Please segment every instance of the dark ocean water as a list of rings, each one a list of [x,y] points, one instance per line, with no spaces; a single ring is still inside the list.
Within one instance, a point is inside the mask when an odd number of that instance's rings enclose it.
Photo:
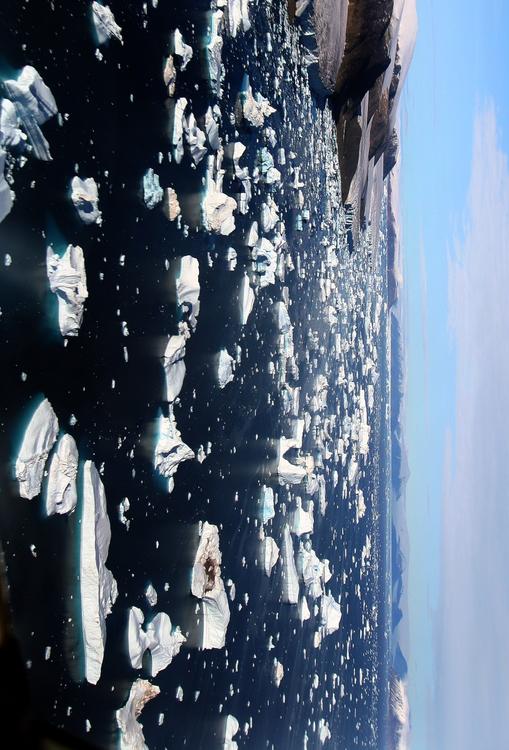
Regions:
[[[145,707],[141,719],[150,749],[220,747],[224,714],[233,714],[240,722],[239,747],[293,750],[319,747],[318,724],[323,718],[333,735],[326,745],[341,750],[384,747],[390,629],[390,554],[388,509],[390,452],[385,410],[389,397],[384,313],[377,342],[380,372],[372,418],[371,450],[358,483],[369,501],[365,517],[356,525],[352,496],[341,499],[341,482],[333,488],[332,469],[344,475],[347,467],[325,462],[328,507],[322,518],[315,506],[314,550],[330,560],[333,577],[327,587],[342,603],[342,628],[313,648],[314,618],[301,625],[295,607],[280,603],[280,573],[276,568],[269,580],[257,567],[256,502],[264,481],[277,489],[279,507],[289,498],[271,475],[276,441],[286,429],[279,386],[266,367],[278,347],[271,308],[281,298],[282,282],[260,291],[247,326],[240,326],[237,297],[240,280],[249,263],[242,238],[268,189],[256,186],[248,217],[236,215],[237,231],[224,239],[191,228],[187,238],[157,210],[149,211],[141,200],[141,179],[149,166],[176,188],[187,222],[196,214],[206,161],[193,170],[187,152],[180,166],[169,162],[167,97],[161,73],[171,30],[178,26],[196,54],[178,81],[177,96],[187,96],[198,118],[214,100],[198,49],[206,32],[208,3],[161,2],[145,11],[141,2],[111,4],[125,41],[103,47],[104,61],[96,60],[88,3],[7,2],[0,9],[3,77],[31,63],[51,87],[65,122],[60,126],[55,118],[43,127],[54,158],[50,164],[31,160],[15,174],[15,207],[0,226],[0,257],[9,252],[13,265],[0,267],[2,378],[0,457],[1,484],[0,517],[15,625],[27,663],[34,701],[41,716],[81,736],[86,736],[100,747],[114,747],[118,737],[113,713],[124,703],[136,673],[130,666],[126,650],[127,609],[134,604],[150,615],[143,591],[150,580],[160,595],[156,611],[164,611],[190,635],[185,648],[155,680],[162,694]],[[352,291],[371,296],[375,287],[386,300],[384,244],[374,265],[364,245],[351,257],[340,217],[328,218],[325,155],[333,152],[334,136],[323,100],[301,97],[308,81],[295,53],[297,33],[283,24],[284,2],[252,3],[252,30],[234,40],[224,36],[223,138],[235,139],[235,127],[228,119],[245,71],[255,91],[261,91],[279,110],[268,121],[283,148],[296,152],[306,184],[303,190],[311,215],[302,232],[294,230],[296,215],[287,167],[281,167],[284,185],[274,193],[287,227],[288,250],[295,264],[300,255],[305,279],[294,271],[286,275],[304,405],[317,373],[329,368],[328,413],[345,414],[342,388],[336,387],[337,365],[331,355],[335,332],[367,338],[362,308],[344,310],[334,331],[325,321],[319,283],[326,245],[333,241],[338,254],[337,285],[345,301]],[[76,438],[81,460],[92,459],[102,470],[113,534],[107,563],[118,583],[119,596],[107,621],[107,644],[101,679],[96,687],[80,681],[82,666],[78,566],[79,516],[45,518],[43,499],[21,500],[12,469],[27,421],[42,393],[49,398],[64,429]],[[213,451],[202,464],[192,460],[179,466],[172,495],[152,467],[158,415],[165,412],[162,352],[178,321],[174,287],[175,260],[186,253],[200,259],[201,309],[197,329],[187,345],[185,382],[175,414],[184,439],[194,450],[210,440]],[[223,578],[236,586],[225,650],[204,652],[196,649],[195,603],[190,594],[190,573],[201,519],[220,526]],[[49,240],[58,248],[72,242],[85,250],[89,296],[79,336],[64,346],[56,324],[56,300],[48,288],[44,256]],[[77,163],[80,176],[93,176],[99,184],[102,227],[81,225],[67,194]],[[233,354],[238,343],[243,353],[233,382],[220,392],[214,379],[214,355],[224,346]],[[367,534],[373,542],[372,562],[362,580],[362,597],[354,593],[361,574],[350,572],[352,558],[358,558]],[[241,128],[237,139],[248,147],[241,163],[252,165],[263,134]],[[345,368],[356,384],[363,384],[362,358],[352,350],[345,355]],[[129,497],[130,531],[119,522],[117,508],[122,498]],[[279,689],[271,681],[274,656],[283,663],[286,673]],[[316,331],[322,348],[306,360],[308,329]],[[223,256],[230,245],[238,251],[237,269],[229,272]],[[377,622],[368,639],[358,636],[366,612]],[[284,86],[276,94],[272,84],[279,64],[288,70]],[[279,544],[284,517],[280,512],[268,528]],[[183,687],[184,701],[176,701],[177,686]],[[121,321],[127,321],[129,337],[122,336]],[[267,33],[272,34],[272,51],[267,50]],[[359,684],[359,669],[370,677]],[[271,635],[276,648],[266,648]]]

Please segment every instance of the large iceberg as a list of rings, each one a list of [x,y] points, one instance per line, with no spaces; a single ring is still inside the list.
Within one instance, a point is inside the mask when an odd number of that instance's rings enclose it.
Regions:
[[[50,462],[48,482],[46,492],[46,515],[71,513],[76,508],[77,498],[76,478],[78,469],[78,451],[74,437],[65,433],[59,440],[55,451]]]
[[[78,176],[74,176],[71,182],[71,199],[76,209],[81,220],[86,224],[102,224],[102,215],[98,205],[98,186],[92,177],[83,179]]]
[[[200,295],[199,270],[199,263],[197,259],[191,256],[183,256],[180,261],[180,266],[176,281],[177,302],[182,312],[184,312],[192,331],[196,328],[200,307],[199,299]]]
[[[84,302],[88,296],[83,250],[78,246],[69,245],[61,256],[54,252],[51,247],[47,247],[47,273],[51,291],[58,297],[58,313],[59,325],[62,336],[77,336],[82,322]]]
[[[160,688],[146,680],[139,678],[132,684],[127,702],[122,708],[116,711],[116,718],[117,724],[120,730],[120,750],[147,750],[143,733],[143,725],[137,720],[145,704],[160,693]]]
[[[180,463],[187,460],[193,459],[195,455],[193,450],[182,441],[180,432],[177,427],[172,407],[170,405],[169,417],[160,416],[159,425],[159,436],[155,451],[155,467],[163,477],[168,478],[168,489],[170,493],[173,490],[174,484],[173,476],[176,472]]]
[[[106,639],[106,617],[110,612],[118,593],[116,582],[111,572],[106,566],[111,536],[111,530],[107,510],[104,487],[93,461],[85,461],[83,472],[83,505],[81,523],[80,562],[80,583],[82,622],[85,656],[85,676],[89,683],[96,684],[100,677]]]
[[[57,438],[59,426],[57,417],[49,401],[45,398],[34,412],[25,431],[21,447],[16,462],[15,471],[21,497],[31,499],[40,493],[44,469],[48,455]]]
[[[202,636],[201,645],[202,649],[223,648],[225,644],[226,632],[230,617],[229,605],[223,581],[221,575],[221,553],[219,547],[219,535],[217,526],[205,522],[202,527],[200,540],[192,570],[191,593],[202,601]]]
[[[251,27],[249,16],[249,4],[250,0],[228,0],[227,12],[228,16],[228,29],[231,36],[235,37],[240,29],[245,32],[249,30]]]
[[[210,82],[214,93],[218,96],[220,93],[223,67],[222,62],[222,56],[223,40],[221,35],[224,18],[224,13],[220,10],[215,10],[210,17],[210,32],[206,48],[206,52]]]
[[[35,68],[31,66],[25,66],[16,80],[5,80],[3,84],[7,97],[14,105],[18,117],[27,135],[36,158],[47,161],[51,160],[49,145],[42,132],[40,126],[57,113],[58,109],[55,100],[51,91]]]
[[[283,534],[281,550],[282,570],[282,598],[285,603],[297,604],[299,599],[299,584],[298,575],[295,563],[293,544],[290,531],[289,526],[285,523]]]
[[[133,668],[140,669],[142,665],[143,656],[146,650],[150,650],[151,656],[151,676],[155,677],[159,672],[166,668],[180,651],[182,645],[186,640],[179,627],[173,628],[170,618],[165,612],[156,614],[148,625],[145,632],[142,627],[144,620],[143,614],[139,608],[132,606],[129,612],[128,633],[128,644],[130,661]]]
[[[181,391],[186,371],[185,361],[184,360],[186,352],[186,337],[183,333],[179,335],[174,335],[170,337],[164,354],[163,364],[166,378],[166,400],[171,403],[177,398]]]
[[[112,11],[109,6],[100,3],[95,0],[92,4],[92,15],[94,26],[97,36],[98,44],[101,45],[107,42],[109,39],[114,37],[123,43],[121,28],[116,22]]]

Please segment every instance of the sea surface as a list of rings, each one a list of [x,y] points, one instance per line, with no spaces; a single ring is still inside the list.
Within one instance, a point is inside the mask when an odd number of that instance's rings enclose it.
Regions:
[[[250,3],[251,29],[232,38],[224,32],[222,96],[216,97],[208,81],[203,49],[210,17],[207,2],[110,3],[125,43],[111,40],[97,58],[88,2],[5,2],[1,8],[0,70],[4,79],[28,64],[34,65],[52,90],[62,115],[43,126],[54,160],[48,164],[31,159],[15,172],[15,207],[0,226],[0,338],[2,354],[0,531],[6,558],[13,617],[39,715],[104,749],[119,745],[114,712],[125,703],[132,681],[149,673],[130,667],[126,646],[127,608],[138,605],[149,619],[153,611],[166,611],[189,637],[181,652],[153,681],[162,691],[140,715],[148,748],[223,748],[224,718],[229,713],[239,719],[238,748],[290,750],[325,746],[341,750],[384,747],[387,728],[391,605],[389,372],[385,229],[376,255],[366,231],[350,253],[347,240],[349,218],[339,206],[340,185],[333,120],[326,104],[310,87],[298,29],[289,25],[284,1]],[[282,603],[280,564],[268,579],[260,569],[258,500],[263,483],[276,490],[276,516],[264,529],[280,544],[282,529],[297,496],[309,500],[302,488],[280,486],[275,471],[278,438],[292,434],[280,374],[281,365],[273,303],[287,298],[299,371],[286,375],[290,385],[300,387],[300,413],[308,410],[318,374],[328,378],[327,404],[315,426],[332,414],[329,458],[318,448],[314,426],[306,432],[302,452],[311,454],[326,485],[326,506],[321,513],[316,496],[312,544],[319,557],[329,559],[333,576],[325,587],[342,605],[340,629],[313,646],[320,619],[310,600],[311,619],[301,624],[295,606]],[[95,687],[84,682],[79,593],[80,498],[75,514],[46,518],[43,497],[21,500],[13,468],[27,422],[42,394],[50,400],[62,428],[76,438],[81,462],[91,458],[102,473],[112,530],[108,564],[120,591],[107,622],[107,641],[101,679]],[[254,185],[248,215],[236,214],[236,229],[228,238],[211,235],[197,225],[207,159],[194,168],[187,151],[180,166],[170,160],[168,95],[161,76],[170,36],[177,26],[194,50],[193,59],[177,79],[177,96],[185,96],[198,121],[209,105],[220,105],[223,141],[240,141],[248,147],[240,162],[252,170],[258,148],[268,144],[263,130],[236,126],[233,114],[244,74],[277,110],[265,123],[271,128],[286,157],[280,185]],[[175,268],[183,254],[199,259],[201,292],[198,325],[186,348],[186,379],[174,412],[184,440],[195,451],[211,442],[210,456],[180,464],[172,494],[153,466],[158,416],[166,411],[162,357],[168,336],[176,332]],[[196,646],[196,601],[190,594],[190,579],[200,520],[219,526],[223,579],[233,581],[235,590],[224,650],[200,651]],[[258,289],[254,308],[245,327],[240,322],[238,293],[242,276],[252,268],[244,235],[270,192],[286,226],[286,269],[272,286]],[[47,244],[62,250],[70,242],[84,249],[89,294],[79,335],[64,341],[58,329],[55,297],[49,291],[45,261]],[[353,396],[374,384],[369,453],[360,457],[357,478],[348,482],[351,448],[338,457],[337,440],[345,436],[344,417],[353,414]],[[142,202],[142,177],[150,166],[178,193],[188,234]],[[69,183],[76,171],[97,180],[103,224],[91,227],[81,224],[69,198]],[[223,347],[239,358],[232,383],[220,391],[215,374],[215,355]],[[297,208],[292,168],[300,165],[304,210]],[[158,590],[158,604],[151,610],[143,594],[149,581]],[[278,688],[272,681],[274,657],[284,665],[284,678]],[[366,515],[355,521],[359,489],[366,499]],[[129,529],[119,519],[118,506],[127,496]],[[229,246],[237,250],[237,267],[230,271],[225,258]],[[365,365],[375,350],[377,379]],[[363,566],[360,559],[368,537],[372,552]],[[237,189],[227,174],[223,190],[234,195]]]

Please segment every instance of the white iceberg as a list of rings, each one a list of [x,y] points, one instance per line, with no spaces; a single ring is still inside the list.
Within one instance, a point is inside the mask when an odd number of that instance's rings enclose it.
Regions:
[[[176,191],[172,187],[164,188],[163,207],[163,211],[167,219],[170,221],[176,220],[181,213],[181,210]]]
[[[291,512],[290,519],[290,526],[291,532],[298,536],[305,534],[313,533],[314,521],[313,515],[314,505],[313,501],[309,501],[307,512],[302,506],[302,501],[300,497],[296,497],[296,508]]]
[[[278,451],[277,472],[280,484],[300,484],[305,478],[307,473],[306,468],[302,463],[296,464],[290,462],[285,456],[288,451],[293,448],[299,447],[294,439],[288,439],[283,437],[279,439]]]
[[[159,177],[152,168],[149,168],[143,177],[143,197],[146,207],[153,210],[163,199],[164,192],[160,185]]]
[[[258,503],[260,508],[259,513],[260,519],[262,524],[265,524],[275,516],[274,499],[274,492],[272,488],[265,485],[262,485],[260,496]]]
[[[163,74],[163,78],[164,82],[168,89],[168,93],[170,97],[174,97],[176,86],[176,80],[177,76],[174,61],[173,55],[170,54],[167,59],[164,67]]]
[[[57,438],[59,427],[58,420],[49,401],[45,398],[34,412],[25,431],[21,447],[16,461],[15,472],[19,485],[20,496],[29,499],[33,498],[40,493],[44,469],[48,455]]]
[[[59,440],[55,451],[50,462],[48,482],[46,490],[46,515],[70,513],[74,511],[77,501],[77,495],[76,480],[78,468],[78,450],[74,438],[68,434],[64,434]]]
[[[13,204],[14,194],[9,185],[5,177],[5,168],[6,152],[0,147],[0,223],[10,212]]]
[[[255,302],[255,295],[254,291],[250,285],[249,277],[244,273],[240,286],[239,297],[241,326],[246,324],[251,313]]]
[[[181,33],[178,28],[174,30],[172,46],[173,54],[181,58],[180,71],[184,71],[193,56],[193,50],[190,45],[186,44]]]
[[[205,114],[205,130],[208,142],[213,151],[218,151],[221,146],[221,141],[219,131],[218,121],[220,121],[221,113],[219,108],[216,104],[213,108],[209,106]]]
[[[217,357],[217,377],[219,388],[222,389],[226,387],[234,378],[235,359],[228,353],[226,349],[221,349]]]
[[[210,14],[210,30],[209,39],[206,48],[206,52],[209,76],[213,91],[218,96],[220,93],[223,65],[222,67],[222,56],[223,40],[221,35],[224,16],[222,10],[216,10]]]
[[[187,460],[193,459],[195,455],[193,450],[182,441],[180,432],[177,427],[172,407],[170,405],[169,417],[160,416],[159,425],[159,436],[155,451],[155,467],[162,476],[168,479],[168,488],[170,493],[173,489],[174,484],[173,477],[177,470],[180,463]]]
[[[186,337],[183,335],[174,335],[170,337],[164,354],[163,365],[165,371],[166,381],[166,400],[171,403],[178,397],[181,391],[186,371],[185,361],[184,360],[186,352]]]
[[[51,291],[57,296],[59,326],[62,336],[77,336],[82,322],[84,303],[88,296],[83,250],[78,246],[69,245],[63,254],[59,255],[53,251],[51,247],[47,247],[47,273]]]
[[[86,224],[102,224],[102,215],[98,205],[98,188],[94,178],[88,178],[82,179],[76,175],[71,182],[71,199],[76,209],[81,220]]]
[[[111,536],[111,530],[107,510],[104,487],[98,472],[92,461],[86,461],[83,470],[83,503],[81,523],[80,560],[80,582],[82,625],[85,655],[85,676],[89,683],[96,684],[100,677],[106,639],[106,619],[118,595],[117,584],[111,572],[106,566]]]
[[[237,101],[237,111],[239,121],[243,120],[254,127],[263,127],[266,117],[268,117],[276,111],[270,104],[268,100],[259,93],[253,94],[247,74],[244,78],[240,92]]]
[[[184,153],[184,149],[183,142],[185,122],[185,112],[188,102],[185,97],[180,97],[176,102],[173,108],[173,123],[171,139],[173,148],[174,157],[177,164],[181,163]]]
[[[221,150],[214,156],[212,155],[208,157],[207,177],[205,194],[202,203],[203,224],[208,231],[225,236],[231,234],[235,228],[235,220],[233,214],[237,207],[237,203],[235,199],[222,192],[222,187],[224,171],[221,167],[222,155]]]
[[[160,688],[146,680],[139,678],[132,684],[127,702],[122,708],[116,711],[116,718],[117,724],[120,730],[120,750],[147,750],[143,733],[143,725],[137,720],[145,704],[160,693]]]
[[[320,616],[324,635],[328,635],[333,633],[339,629],[342,616],[340,604],[334,600],[332,596],[328,595],[324,595],[321,599],[320,606]]]
[[[223,750],[238,750],[238,746],[237,742],[233,740],[233,738],[239,730],[239,723],[237,719],[232,715],[227,715],[225,722],[224,739],[223,746]]]
[[[115,38],[123,43],[121,28],[116,22],[112,11],[109,6],[101,4],[95,0],[92,4],[92,16],[95,29],[97,36],[98,44],[101,45],[105,43],[111,38]]]
[[[196,328],[200,307],[200,302],[199,263],[197,259],[191,256],[183,256],[180,261],[180,266],[176,281],[177,302],[182,312],[186,314],[186,319],[190,326],[193,332]]]
[[[129,609],[128,624],[128,650],[131,666],[135,669],[141,669],[142,665],[143,656],[148,647],[149,640],[147,635],[144,631],[142,627],[144,620],[144,616],[141,610],[134,606]]]
[[[194,114],[191,112],[188,117],[184,122],[184,133],[190,150],[191,156],[195,164],[199,163],[207,153],[206,136],[204,132],[198,127]]]
[[[297,604],[299,599],[299,584],[298,575],[295,563],[293,545],[289,527],[286,523],[283,532],[283,536],[281,549],[282,571],[282,600],[287,603]]]
[[[40,126],[57,113],[58,109],[51,90],[44,82],[37,70],[31,66],[25,66],[16,80],[9,79],[3,82],[4,87],[7,97],[14,105],[16,113],[29,140],[36,158],[47,161],[51,160],[49,145],[42,132]]]
[[[263,569],[266,575],[270,577],[273,568],[279,558],[279,547],[272,537],[266,536],[261,542],[261,561]]]
[[[276,659],[274,659],[272,678],[275,685],[278,689],[284,676],[284,669],[283,664]]]
[[[205,522],[202,527],[201,536],[192,571],[191,588],[192,594],[202,601],[202,626],[203,630],[201,644],[202,649],[223,648],[225,644],[226,633],[230,617],[230,613],[228,601],[221,575],[221,553],[219,547],[219,535],[217,526]]]
[[[179,627],[173,628],[170,618],[165,612],[156,614],[147,627],[148,647],[151,653],[151,676],[154,677],[171,663],[173,659],[180,651],[182,644],[187,640],[181,632]]]
[[[250,0],[228,0],[228,29],[231,36],[235,37],[240,29],[245,32],[249,30],[251,27],[249,16],[249,4]]]

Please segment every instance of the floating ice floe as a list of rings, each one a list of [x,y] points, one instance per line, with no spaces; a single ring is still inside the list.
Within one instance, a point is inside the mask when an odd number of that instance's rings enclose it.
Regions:
[[[239,723],[237,719],[232,715],[227,715],[225,722],[223,750],[238,750],[238,743],[232,738],[237,734],[239,730]]]
[[[279,558],[279,548],[273,537],[267,536],[262,539],[260,546],[261,560],[263,569],[266,575],[270,577],[272,570]]]
[[[5,150],[0,147],[0,223],[9,214],[12,208],[14,196],[14,193],[11,189],[5,177],[5,168],[6,154]]]
[[[192,571],[191,588],[192,594],[202,601],[202,630],[201,649],[223,648],[225,644],[226,633],[230,617],[229,605],[223,581],[221,575],[221,553],[219,547],[219,535],[217,526],[205,522],[202,527],[200,540]]]
[[[342,616],[341,608],[339,603],[335,601],[333,597],[329,595],[325,595],[321,597],[320,608],[320,616],[324,635],[328,635],[333,633],[339,629]]]
[[[291,532],[298,536],[305,534],[309,534],[313,532],[314,522],[313,515],[314,505],[313,501],[309,501],[307,510],[306,512],[302,506],[302,501],[300,497],[297,497],[295,501],[296,507],[291,513],[290,518],[290,526]]]
[[[282,573],[282,600],[287,603],[293,604],[297,604],[299,599],[299,584],[298,575],[295,563],[293,545],[291,536],[289,526],[285,523],[283,534],[281,549]]]
[[[240,29],[245,32],[249,30],[251,27],[249,16],[249,6],[250,0],[228,0],[227,8],[228,24],[228,29],[231,36],[235,38]]]
[[[96,684],[100,677],[106,639],[106,619],[118,595],[117,584],[111,572],[106,566],[111,536],[111,530],[107,510],[104,487],[98,472],[92,461],[86,461],[83,470],[83,503],[81,523],[80,562],[80,584],[82,623],[85,657],[85,677],[89,683]]]
[[[48,481],[46,491],[46,515],[70,513],[74,511],[77,501],[77,495],[76,480],[78,468],[78,450],[74,438],[66,433],[59,440],[55,451],[50,462]]]
[[[196,328],[200,307],[200,302],[199,263],[197,259],[191,256],[183,256],[180,261],[180,266],[176,281],[177,303],[190,327],[193,332]]]
[[[27,135],[36,158],[46,161],[51,160],[49,145],[42,132],[40,126],[57,113],[58,109],[55,100],[51,91],[35,68],[31,66],[25,66],[16,80],[9,79],[3,82],[4,87],[7,97],[14,105],[17,117]]]
[[[222,57],[223,40],[221,35],[224,18],[224,13],[220,10],[215,10],[210,15],[210,32],[206,48],[206,52],[209,76],[213,92],[218,96],[220,95],[222,76],[223,72]]]
[[[175,103],[173,109],[173,123],[171,139],[174,157],[177,164],[181,163],[184,153],[184,148],[183,141],[185,122],[185,112],[188,102],[185,97],[180,97]]]
[[[284,676],[284,668],[282,663],[275,658],[274,660],[272,678],[275,686],[279,688]]]
[[[306,467],[302,463],[296,464],[290,462],[285,456],[288,451],[293,448],[299,447],[294,439],[288,439],[283,437],[279,439],[277,471],[280,484],[299,484],[306,476]]]
[[[16,461],[15,472],[19,485],[20,497],[31,499],[40,493],[44,469],[48,455],[56,440],[59,428],[58,419],[48,399],[44,399],[35,410],[25,431],[21,447]]]
[[[250,256],[253,258],[258,276],[258,282],[261,288],[264,288],[275,283],[275,277],[277,266],[278,256],[274,246],[267,238],[263,237],[258,239],[255,246]]]
[[[163,211],[166,217],[169,221],[173,221],[177,219],[181,212],[181,210],[176,191],[171,187],[169,187],[164,189],[163,207]]]
[[[225,148],[225,154],[233,165],[233,174],[237,181],[241,184],[242,188],[237,194],[238,207],[241,214],[247,214],[249,210],[249,206],[252,196],[251,180],[248,167],[240,167],[239,162],[246,150],[246,146],[240,142],[236,141],[228,144]]]
[[[157,605],[158,597],[157,592],[153,585],[150,582],[145,589],[145,597],[149,606],[154,607]]]
[[[47,273],[51,291],[58,297],[58,314],[59,326],[62,336],[77,336],[82,322],[84,303],[88,296],[84,258],[82,249],[78,246],[69,245],[63,254],[59,255],[53,251],[51,247],[47,247]]]
[[[116,22],[112,11],[109,6],[100,3],[95,0],[92,4],[92,15],[94,26],[96,32],[98,44],[101,45],[105,43],[111,38],[115,38],[123,43],[121,28]]]
[[[199,163],[207,153],[206,140],[206,135],[198,126],[194,114],[191,112],[186,120],[184,120],[184,133],[190,150],[191,156],[195,164]]]
[[[216,104],[213,108],[209,106],[205,114],[205,130],[208,142],[212,150],[217,151],[221,148],[221,139],[219,133],[219,128],[218,124],[221,118],[221,112],[218,106]]]
[[[215,157],[212,155],[208,157],[208,162],[205,194],[202,203],[203,224],[207,230],[225,236],[231,234],[235,228],[235,220],[233,214],[237,207],[237,203],[235,199],[222,192],[224,172],[222,168],[222,152],[220,149]]]
[[[246,324],[254,306],[255,294],[250,284],[249,277],[244,273],[240,286],[239,297],[241,326]]]
[[[143,726],[138,720],[142,710],[148,701],[157,696],[160,692],[160,688],[146,680],[139,678],[132,684],[126,704],[120,709],[116,711],[116,718],[117,724],[120,730],[120,750],[147,750],[143,733]]]
[[[269,195],[266,202],[262,203],[260,218],[260,225],[263,232],[271,232],[279,221],[279,209],[273,198]]]
[[[102,224],[102,215],[98,205],[98,188],[94,179],[90,178],[82,179],[75,175],[71,182],[71,199],[76,209],[81,220],[86,224]]]
[[[265,485],[263,485],[261,489],[258,505],[259,503],[259,516],[262,524],[265,524],[275,516],[274,499],[274,492],[272,488]]]
[[[132,667],[136,669],[141,669],[144,652],[148,649],[151,654],[151,676],[154,677],[168,666],[179,652],[186,639],[181,632],[179,627],[173,628],[170,618],[166,613],[159,613],[148,623],[145,633],[142,628],[144,617],[142,612],[136,607],[131,607],[129,612],[128,633],[128,641],[129,655]]]
[[[170,54],[167,59],[163,71],[163,78],[164,82],[167,87],[169,96],[172,97],[174,96],[176,88],[176,78],[177,76],[174,61],[173,55]]]
[[[224,389],[234,378],[234,372],[235,362],[234,358],[230,356],[226,349],[221,349],[217,357],[217,377],[219,388]]]
[[[303,581],[306,588],[306,595],[313,599],[319,598],[323,593],[322,581],[325,582],[325,566],[319,559],[312,547],[310,541],[301,546],[297,554],[297,570]],[[330,572],[327,565],[327,572],[330,578]]]
[[[181,391],[186,371],[185,361],[184,360],[186,352],[186,335],[174,335],[170,337],[164,355],[163,365],[166,377],[166,400],[171,403],[177,398]]]
[[[170,404],[169,413],[169,417],[160,416],[159,423],[159,436],[155,450],[155,467],[162,476],[168,479],[168,491],[172,492],[174,485],[173,477],[177,470],[180,463],[187,460],[193,459],[195,455],[193,450],[182,441],[181,434],[178,430],[172,407]]]
[[[274,159],[266,147],[262,147],[257,154],[255,162],[255,169],[253,175],[256,181],[259,179],[267,184],[273,184],[281,181],[281,174],[279,170],[274,167]]]
[[[302,596],[299,601],[298,606],[297,616],[301,623],[311,618],[310,612],[308,604],[305,596]]]
[[[186,44],[178,27],[173,33],[172,46],[172,50],[174,55],[180,58],[180,70],[184,71],[193,56],[193,50],[190,45]]]
[[[237,100],[237,118],[241,123],[243,120],[254,127],[263,127],[266,118],[277,111],[270,104],[268,100],[259,93],[253,94],[251,86],[249,82],[249,77],[245,74]]]
[[[160,185],[159,177],[152,168],[149,168],[143,177],[143,197],[146,207],[153,210],[163,199],[164,192]]]

